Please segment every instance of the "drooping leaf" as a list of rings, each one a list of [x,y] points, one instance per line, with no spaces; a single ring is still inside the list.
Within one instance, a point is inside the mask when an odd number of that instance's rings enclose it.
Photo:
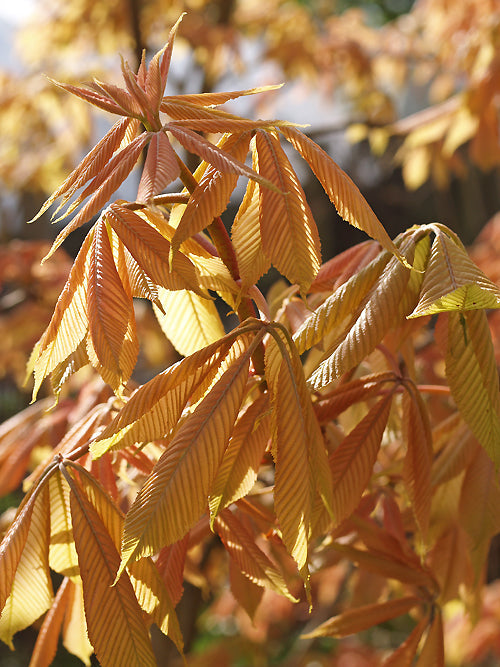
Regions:
[[[75,655],[89,667],[91,663],[90,658],[94,650],[88,639],[87,625],[85,616],[82,583],[69,581],[69,598],[66,610],[63,627],[63,645],[71,654]]]
[[[382,662],[382,667],[412,667],[417,651],[420,640],[430,620],[426,617],[418,623],[404,642],[387,658]]]
[[[67,483],[59,472],[55,472],[49,480],[50,524],[49,564],[52,569],[68,578],[79,579],[78,557],[76,552],[72,530],[69,490]]]
[[[372,474],[375,463],[389,415],[394,389],[380,399],[334,451],[330,457],[329,461],[333,477],[333,496],[332,507],[336,526],[352,513],[358,504]]]
[[[183,579],[184,569],[189,542],[189,532],[182,539],[175,543],[167,546],[161,550],[156,561],[156,567],[165,585],[174,606],[178,603],[182,596],[183,590]]]
[[[431,471],[433,456],[432,436],[428,413],[420,393],[413,385],[405,384],[406,391],[403,397],[403,436],[407,447],[403,470],[403,475],[413,508],[417,522],[423,537],[426,538],[430,515],[432,491],[431,486]]]
[[[498,373],[486,315],[483,310],[470,310],[463,313],[452,312],[440,315],[435,331],[436,340],[446,360],[446,376],[453,397],[464,419],[498,469],[500,465],[500,401]],[[462,328],[461,317],[466,326]]]
[[[216,372],[236,337],[233,333],[186,358],[156,376],[136,391],[114,420],[91,446],[92,456],[97,458],[109,450],[137,443],[142,443],[164,437],[175,427],[180,416],[192,394],[199,386]]]
[[[251,404],[237,422],[211,490],[209,502],[210,515],[212,521],[222,509],[246,495],[251,489],[256,481],[262,458],[269,440],[269,418],[267,414],[268,399],[267,395],[262,395]]]
[[[322,624],[312,632],[302,636],[305,638],[328,636],[335,637],[342,637],[360,632],[373,626],[403,615],[407,613],[421,602],[416,596],[409,596],[401,598],[364,606],[354,609],[350,609],[330,619]]]
[[[149,144],[147,156],[138,189],[137,200],[141,202],[148,202],[153,196],[161,193],[167,185],[176,179],[179,174],[179,165],[174,151],[167,137],[164,132],[160,131],[155,133]]]
[[[238,263],[243,293],[261,277],[270,267],[270,262],[263,252],[259,218],[260,202],[260,193],[255,181],[249,180],[246,191],[232,225],[231,235]],[[257,165],[254,157],[253,169],[257,169]]]
[[[226,550],[244,575],[260,587],[269,588],[292,601],[296,601],[287,586],[282,573],[279,569],[259,547],[256,543],[255,537],[243,521],[229,510],[223,510],[215,520],[215,528],[224,545]]]
[[[471,260],[462,245],[460,245],[441,229],[437,228],[436,235],[431,248],[431,254],[422,285],[420,299],[416,307],[409,317],[417,317],[445,311],[462,311],[475,309],[500,308],[500,291],[496,285],[487,278]]]
[[[89,335],[87,341],[87,350],[91,363],[116,393],[128,381],[135,366],[139,346],[136,333],[132,299],[132,295],[124,287],[114,262],[106,224],[101,219],[96,225],[91,249],[87,296],[87,310],[89,321]]]
[[[224,328],[214,302],[200,297],[196,294],[185,290],[169,291],[159,287],[158,298],[165,313],[161,313],[158,307],[154,306],[155,314],[164,333],[181,355],[187,356],[215,342],[224,336]]]
[[[200,517],[206,506],[210,489],[221,461],[242,401],[248,377],[249,360],[262,335],[258,336],[253,339],[241,337],[238,341],[241,348],[240,354],[206,396],[182,424],[168,448],[161,457],[140,491],[126,517],[122,547],[122,561],[121,570],[130,562],[142,556],[154,554],[162,547],[181,539]]]
[[[405,320],[405,314],[401,313],[398,318],[394,316],[400,312],[400,301],[404,294],[411,272],[394,256],[387,264],[381,275],[355,314],[355,320],[347,331],[345,337],[336,345],[332,354],[324,361],[318,367],[307,381],[312,388],[317,389],[327,385],[340,376],[360,363],[367,355],[371,353],[389,330]],[[412,260],[414,245],[414,240],[411,236],[403,245],[405,254]],[[338,288],[342,290],[349,282]]]
[[[444,650],[444,641],[442,617],[441,610],[435,605],[432,612],[434,612],[433,619],[416,665],[416,667],[444,667],[445,663]]]
[[[34,372],[35,382],[33,392],[33,400],[35,399],[42,382],[58,365],[66,360],[78,347],[87,334],[88,326],[87,308],[86,304],[90,261],[89,252],[95,231],[91,230],[87,236],[76,258],[65,286],[57,302],[51,321],[35,348],[28,366],[28,372]]]
[[[298,129],[291,127],[284,127],[279,130],[308,163],[325,190],[340,216],[354,226],[360,229],[376,240],[387,250],[401,259],[403,255],[391,240],[384,228],[352,180],[322,149]]]
[[[71,503],[73,530],[83,585],[83,592],[89,639],[101,664],[105,667],[120,664],[155,667],[156,663],[147,629],[143,621],[142,612],[136,598],[128,575],[124,572],[113,587],[114,578],[119,564],[119,556],[112,539],[101,519],[84,494],[74,482],[72,486]]]
[[[229,585],[232,594],[242,609],[244,609],[252,621],[254,622],[256,612],[264,596],[265,589],[255,583],[241,572],[241,570],[232,558],[229,561]]]
[[[263,252],[283,275],[293,283],[299,284],[301,292],[305,294],[320,268],[321,260],[320,242],[316,224],[297,176],[279,142],[271,133],[257,131],[255,148],[258,156],[258,172],[277,186],[273,191],[268,188],[260,188],[261,207],[260,216],[260,224]]]
[[[190,289],[199,294],[204,294],[199,287],[195,268],[190,260],[183,253],[179,252],[173,258],[171,271],[169,262],[170,242],[157,231],[141,217],[132,211],[118,204],[112,204],[106,211],[106,220],[113,228],[119,238],[127,248],[138,264],[156,285],[160,285],[170,290],[183,289]]]
[[[68,578],[64,578],[59,588],[53,603],[50,609],[46,615],[39,631],[29,665],[29,667],[49,667],[53,660],[56,654],[59,638],[67,605],[69,600],[71,582]]]
[[[0,639],[13,649],[12,638],[15,633],[28,627],[52,605],[53,594],[48,561],[48,548],[50,531],[47,486],[42,481],[42,485],[32,497],[33,502],[32,506],[26,505],[2,543],[0,557],[7,567],[3,583],[8,585],[8,596],[0,616]],[[19,523],[24,524],[21,529]]]
[[[220,172],[215,167],[209,167],[205,172],[203,177],[190,197],[184,212],[172,239],[172,249],[174,253],[186,239],[201,231],[211,224],[214,218],[221,215],[227,207],[238,178],[237,174]],[[242,135],[233,135],[225,136],[218,145],[220,149],[233,156],[242,163],[245,159],[250,141],[250,134],[246,133]]]

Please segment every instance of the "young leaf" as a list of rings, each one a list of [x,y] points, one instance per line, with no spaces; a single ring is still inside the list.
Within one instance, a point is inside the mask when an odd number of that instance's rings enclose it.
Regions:
[[[141,667],[156,666],[148,632],[143,620],[142,612],[128,576],[124,574],[113,584],[119,563],[119,556],[108,531],[97,513],[75,482],[72,486],[71,503],[73,530],[83,586],[83,591],[89,638],[95,650],[97,658],[103,666],[120,664]]]
[[[386,658],[382,664],[382,667],[412,667],[417,651],[420,640],[430,620],[426,617],[417,624],[408,637],[391,655]]]
[[[454,399],[464,419],[497,468],[500,466],[500,398],[498,373],[486,315],[483,310],[470,310],[462,314],[451,312],[440,316],[435,331],[436,340],[445,358],[446,364],[446,376]],[[460,323],[460,317],[464,318],[466,335]]]
[[[308,163],[325,190],[340,216],[354,226],[360,229],[379,242],[384,248],[407,264],[400,251],[391,240],[384,228],[362,195],[357,187],[349,177],[321,148],[299,130],[292,127],[281,127],[280,131]]]
[[[161,457],[140,491],[126,517],[122,546],[122,559],[120,573],[128,563],[146,555],[154,554],[163,546],[181,539],[200,517],[206,505],[211,486],[221,461],[243,398],[248,376],[249,360],[256,346],[261,340],[260,334],[251,342],[248,336],[240,339],[241,351],[239,356],[180,427],[168,448]]]
[[[135,327],[135,320],[131,293],[125,289],[115,266],[106,224],[101,220],[95,225],[95,232],[91,248],[87,297],[87,310],[89,321],[89,335],[87,341],[87,352],[92,365],[97,369],[105,381],[117,392],[128,381],[135,366],[139,348]]]
[[[407,613],[421,602],[418,597],[410,596],[348,610],[326,621],[312,632],[301,636],[305,638],[322,637],[326,636],[335,637],[342,637],[360,632],[373,626],[403,615]]]
[[[229,510],[223,510],[215,520],[215,528],[224,545],[226,550],[246,577],[259,586],[275,591],[292,601],[297,601],[290,592],[280,570],[256,544],[255,536],[239,518]]]
[[[213,301],[208,300],[186,290],[169,291],[159,287],[158,294],[158,299],[163,309],[163,314],[155,304],[154,310],[159,323],[166,336],[181,355],[187,356],[215,342],[224,336],[224,328],[216,307]]]
[[[444,640],[441,610],[435,606],[433,609],[434,617],[416,665],[416,667],[444,667],[445,663],[444,654]]]
[[[15,633],[28,627],[52,605],[53,594],[48,561],[49,525],[49,514],[47,486],[43,483],[31,497],[33,506],[26,505],[3,540],[0,555],[0,564],[2,573],[6,570],[2,578],[2,588],[7,587],[8,596],[0,616],[0,639],[13,649],[12,638]],[[2,590],[2,599],[3,603],[4,590]]]
[[[211,521],[218,515],[219,511],[246,495],[251,489],[256,481],[262,458],[269,441],[269,418],[266,414],[268,403],[268,395],[260,395],[246,410],[237,422],[211,490],[209,502]]]
[[[299,180],[279,142],[271,133],[257,131],[255,148],[258,156],[258,171],[276,186],[274,190],[267,188],[260,188],[261,207],[260,216],[260,224],[263,252],[283,275],[293,283],[299,284],[301,293],[305,294],[317,274],[321,264],[320,242],[317,228]]]
[[[153,196],[161,193],[167,185],[176,179],[179,174],[179,166],[176,155],[167,137],[164,132],[160,131],[155,133],[148,147],[148,151],[141,178],[138,189],[137,200],[140,202],[148,202]]]
[[[437,228],[435,238],[432,245],[430,258],[426,269],[419,302],[412,313],[407,317],[417,317],[445,311],[461,311],[490,308],[500,308],[500,291],[497,286],[488,279],[470,259],[462,245],[457,243],[441,228]]]

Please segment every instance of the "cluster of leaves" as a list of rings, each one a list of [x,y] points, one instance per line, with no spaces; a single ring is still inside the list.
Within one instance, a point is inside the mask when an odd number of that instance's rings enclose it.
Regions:
[[[56,397],[72,373],[90,364],[110,388],[88,387],[73,404],[62,401],[45,418],[40,403],[4,424],[0,433],[1,463],[21,477],[29,465],[30,452],[49,443],[45,431],[59,414],[66,432],[25,481],[26,495],[0,546],[0,638],[11,646],[13,635],[45,613],[31,665],[50,664],[61,632],[65,646],[87,663],[93,651],[103,666],[156,664],[148,629],[153,623],[183,651],[183,640],[175,609],[182,596],[183,580],[203,581],[203,560],[217,536],[230,561],[230,591],[252,618],[268,590],[292,603],[300,598],[315,610],[318,580],[327,569],[349,562],[378,580],[353,606],[340,595],[325,621],[304,637],[342,637],[409,614],[408,636],[386,660],[386,665],[409,664],[418,653],[420,664],[444,664],[443,607],[458,599],[471,611],[477,606],[490,538],[499,530],[497,473],[500,462],[500,400],[497,368],[485,310],[500,307],[500,291],[470,259],[456,234],[438,223],[411,228],[392,241],[349,176],[296,126],[280,120],[250,121],[217,108],[227,100],[259,91],[163,96],[177,23],[165,47],[135,73],[123,62],[124,89],[98,80],[86,87],[59,86],[120,118],[47,201],[38,215],[60,200],[53,217],[76,213],[54,242],[49,257],[72,231],[99,214],[82,244],[48,325],[34,349],[28,367],[34,375],[33,399],[48,376]],[[342,217],[372,238],[322,265],[318,231],[298,177],[280,141],[287,141],[306,161]],[[149,299],[165,332],[183,358],[136,389],[130,384],[139,349],[133,298]],[[108,202],[147,148],[136,200]],[[268,303],[255,284],[272,264],[290,283]],[[228,235],[221,219],[240,175],[249,181]],[[213,300],[217,295],[238,315],[239,324],[226,333]],[[203,160],[193,175],[176,152],[178,144]],[[20,456],[15,446],[33,423],[38,427]],[[435,348],[444,360],[444,378],[435,367]],[[54,597],[51,570],[63,578]],[[343,569],[343,587],[349,587],[354,572]],[[180,177],[181,191],[163,193]],[[222,135],[216,144],[203,135]]]

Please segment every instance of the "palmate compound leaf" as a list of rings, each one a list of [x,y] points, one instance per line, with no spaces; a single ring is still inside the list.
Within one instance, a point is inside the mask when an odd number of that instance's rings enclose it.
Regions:
[[[360,229],[379,242],[384,248],[407,264],[404,254],[392,241],[382,225],[350,177],[316,144],[298,129],[291,127],[281,127],[280,131],[308,163],[325,190],[340,216],[354,226]]]
[[[89,251],[93,240],[94,230],[92,229],[86,237],[76,258],[65,286],[57,301],[53,315],[47,328],[35,347],[28,363],[28,373],[34,372],[33,402],[35,400],[41,384],[46,377],[72,354],[86,336],[88,329],[87,304],[87,295],[90,260]]]
[[[187,356],[215,342],[224,336],[224,328],[216,307],[213,301],[200,297],[196,294],[187,290],[169,291],[159,287],[158,292],[158,299],[163,309],[163,314],[155,303],[154,312],[163,331],[166,336],[181,355]]]
[[[240,353],[179,428],[167,449],[161,457],[140,491],[126,517],[122,546],[122,560],[119,573],[131,562],[143,556],[156,553],[164,546],[181,539],[200,517],[205,509],[212,484],[223,457],[243,399],[247,383],[250,358],[262,338],[264,330],[253,336],[247,335],[238,337]]]
[[[312,632],[301,636],[305,638],[322,637],[326,636],[335,637],[343,637],[351,634],[355,634],[391,619],[401,616],[407,613],[412,609],[421,604],[421,600],[415,596],[409,596],[378,603],[367,605],[354,609],[350,609],[326,621]]]
[[[237,174],[220,172],[214,166],[208,166],[196,188],[192,193],[172,239],[172,250],[174,254],[184,241],[209,226],[215,217],[219,216],[226,210],[232,193],[236,185],[238,178]],[[251,134],[248,132],[241,135],[225,135],[218,145],[220,149],[232,155],[240,161],[244,161],[247,155]]]
[[[214,377],[239,334],[237,329],[214,343],[182,360],[156,376],[136,391],[113,421],[90,447],[93,457],[97,458],[110,450],[122,448],[131,445],[144,443],[167,436],[175,427],[187,403],[199,388]]]
[[[29,626],[52,605],[53,595],[48,558],[48,548],[50,531],[49,522],[48,491],[45,478],[27,500],[0,545],[0,603],[2,607],[0,618],[0,639],[13,649],[12,638],[15,633]]]
[[[436,233],[432,246],[430,258],[425,273],[419,301],[414,310],[408,317],[416,317],[448,311],[461,311],[490,308],[500,308],[500,291],[496,285],[488,279],[470,259],[464,247],[455,236],[451,237],[451,232],[441,225],[429,225]]]
[[[135,366],[139,347],[135,326],[135,319],[131,291],[125,288],[115,265],[109,237],[110,230],[101,218],[96,224],[91,248],[87,297],[87,309],[89,325],[89,334],[87,338],[87,351],[90,362],[115,392],[119,392],[121,388],[129,379]]]
[[[355,312],[350,322],[346,323],[345,334],[342,338],[337,337],[337,343],[329,357],[320,364],[308,379],[308,384],[315,390],[327,385],[358,364],[379,344],[388,331],[404,322],[407,314],[401,306],[401,301],[405,295],[410,277],[410,270],[395,257],[392,257]],[[417,235],[411,234],[402,240],[401,251],[409,260],[413,260]],[[348,280],[337,292],[350,284]],[[333,318],[330,314],[325,313],[331,322]],[[348,291],[345,300],[349,301]]]
[[[487,319],[483,310],[470,310],[462,313],[450,312],[439,316],[435,331],[436,340],[445,360],[445,371],[452,395],[462,416],[495,465],[497,471],[500,466],[500,404],[499,381],[492,341]]]
[[[125,574],[113,585],[119,562],[119,554],[108,531],[101,518],[84,493],[73,481],[71,487],[71,507],[73,531],[83,586],[83,593],[89,638],[94,648],[96,655],[103,667],[119,665],[127,665],[141,667],[156,665],[147,628],[144,624],[142,612],[135,595],[129,577]],[[119,516],[116,515],[115,523],[119,525]]]
[[[317,496],[330,513],[332,505],[332,494],[331,475],[322,433],[313,410],[310,393],[307,388],[300,358],[292,342],[282,338],[284,332],[278,329],[270,340],[266,350],[265,369],[270,395],[272,411],[272,451],[275,462],[275,485],[274,490],[275,510],[285,546],[296,562],[303,579],[308,582],[308,548],[312,527],[312,510]]]
[[[258,171],[276,186],[274,190],[264,187],[260,187],[260,227],[263,252],[277,269],[291,282],[299,285],[301,293],[305,294],[317,274],[321,264],[321,253],[319,236],[316,225],[299,180],[277,138],[270,133],[257,131],[255,141]]]
[[[254,583],[261,587],[270,589],[294,602],[297,601],[290,592],[281,571],[260,548],[256,542],[256,537],[245,523],[234,513],[226,509],[221,512],[215,520],[215,530],[224,544],[226,550],[244,575]]]

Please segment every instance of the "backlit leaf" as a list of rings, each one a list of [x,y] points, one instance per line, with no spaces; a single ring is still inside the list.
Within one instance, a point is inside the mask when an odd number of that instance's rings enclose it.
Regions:
[[[433,607],[434,616],[418,660],[415,667],[444,667],[445,663],[444,654],[444,642],[442,616],[440,608]]]
[[[200,297],[192,292],[186,290],[168,291],[160,287],[158,293],[159,300],[165,313],[161,313],[158,307],[154,305],[154,310],[160,325],[164,333],[181,355],[187,356],[216,341],[224,336],[224,328],[214,302]]]
[[[156,667],[156,663],[147,629],[143,621],[142,612],[127,574],[123,574],[113,587],[115,576],[119,563],[119,555],[109,533],[95,510],[75,483],[72,487],[71,500],[71,507],[74,537],[79,561],[89,638],[95,650],[96,656],[104,667],[118,664]]]
[[[440,316],[435,332],[437,342],[445,358],[446,364],[446,376],[453,397],[463,417],[498,469],[500,465],[500,401],[498,373],[486,315],[483,310],[470,310],[463,313],[452,312]],[[461,324],[461,317],[465,324],[465,331]]]
[[[66,577],[61,584],[51,607],[45,617],[39,632],[31,658],[29,667],[49,667],[53,660],[56,654],[59,638],[69,598],[71,581]]]
[[[164,132],[160,131],[155,133],[149,144],[147,156],[138,189],[137,200],[147,202],[153,196],[161,193],[167,185],[176,179],[179,174],[179,165],[177,161],[176,155],[167,137]]]
[[[416,317],[446,311],[462,311],[474,309],[495,308],[500,308],[500,291],[497,286],[488,279],[470,259],[463,247],[456,242],[446,233],[438,228],[431,250],[431,254],[425,274],[419,302],[409,317]]]
[[[200,517],[206,506],[211,486],[220,464],[242,401],[248,377],[249,360],[261,336],[257,336],[251,344],[249,338],[239,340],[241,351],[239,356],[180,427],[168,448],[161,457],[140,491],[126,517],[122,547],[122,569],[131,561],[145,555],[152,555],[166,545],[181,539]]]
[[[429,618],[425,618],[417,624],[408,637],[389,657],[384,660],[381,667],[412,667],[417,651],[420,640],[428,624]]]
[[[301,292],[305,294],[318,271],[321,263],[320,242],[317,228],[299,180],[278,140],[271,134],[258,131],[256,137],[256,149],[258,157],[258,172],[277,186],[273,191],[268,188],[260,188],[261,205],[260,224],[263,252],[283,275],[293,283],[299,284]]]
[[[47,488],[44,484],[33,496],[34,500],[29,525],[29,531],[24,541],[24,532],[13,534],[9,540],[9,532],[2,544],[2,558],[9,569],[6,574],[10,580],[9,595],[0,616],[0,639],[12,648],[12,638],[15,633],[29,626],[52,605],[53,594],[48,561],[48,547],[50,530]],[[27,521],[29,509],[26,516],[23,511],[16,521]],[[20,556],[16,556],[22,548]]]
[[[69,599],[64,620],[63,629],[63,645],[70,653],[77,656],[83,662],[90,667],[91,662],[90,658],[94,650],[88,639],[87,626],[84,609],[83,590],[81,581],[77,582],[69,581]]]
[[[355,634],[376,625],[405,614],[420,603],[419,598],[411,596],[401,598],[364,606],[354,609],[350,609],[337,616],[330,619],[321,625],[312,632],[302,636],[305,638],[328,636],[335,637],[343,637],[351,634]]]
[[[292,127],[284,127],[279,130],[308,163],[325,190],[340,216],[354,226],[360,229],[376,240],[387,250],[401,259],[402,255],[400,251],[391,240],[384,228],[352,180],[319,146],[297,129]]]
[[[52,569],[68,578],[79,579],[78,557],[76,552],[72,530],[69,490],[67,483],[58,471],[49,478],[50,518],[50,531],[49,564]]]

